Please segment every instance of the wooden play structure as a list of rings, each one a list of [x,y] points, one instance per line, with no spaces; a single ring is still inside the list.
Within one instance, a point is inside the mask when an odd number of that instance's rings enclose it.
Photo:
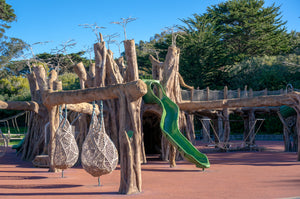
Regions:
[[[0,101],[0,109],[31,111],[28,131],[19,152],[24,160],[33,160],[41,155],[49,160],[50,171],[54,172],[60,169],[66,169],[74,165],[81,153],[81,162],[88,173],[95,177],[99,177],[112,171],[116,166],[119,159],[121,169],[119,193],[130,194],[142,191],[142,182],[141,163],[146,161],[145,143],[149,133],[146,128],[154,128],[160,120],[160,126],[165,136],[158,133],[160,145],[161,158],[169,161],[171,167],[177,166],[175,160],[181,156],[176,152],[176,148],[182,156],[190,161],[200,168],[209,168],[210,164],[206,156],[195,149],[191,143],[195,142],[194,123],[194,113],[205,115],[206,112],[219,111],[224,119],[228,120],[231,109],[246,109],[254,107],[279,107],[284,105],[292,107],[296,110],[297,116],[296,122],[298,139],[298,145],[300,140],[300,93],[292,92],[275,96],[264,96],[243,98],[215,100],[197,101],[182,99],[181,87],[185,87],[192,91],[191,95],[193,100],[194,88],[185,84],[179,72],[179,62],[180,50],[175,46],[170,46],[165,59],[163,63],[150,56],[153,78],[158,81],[141,81],[139,77],[134,40],[124,40],[126,62],[121,58],[115,61],[112,52],[105,47],[105,43],[100,35],[101,41],[94,44],[95,64],[90,65],[88,73],[82,63],[75,64],[74,69],[80,80],[81,90],[63,91],[61,82],[57,78],[57,72],[52,70],[48,79],[44,66],[40,65],[33,66],[33,72],[28,75],[32,99],[28,101],[21,102],[13,101],[8,102]],[[78,132],[74,133],[69,125],[67,115],[60,117],[60,107],[65,108],[65,112],[70,111],[82,113],[78,120]],[[228,141],[228,123],[224,123],[225,137]],[[150,89],[152,101],[143,100],[142,97],[149,94]],[[64,154],[66,144],[72,149],[69,154]],[[107,140],[105,146],[109,145],[109,149],[103,149],[101,141]],[[250,113],[248,121],[253,121],[254,110]],[[49,133],[45,129],[45,125],[49,125]],[[298,157],[300,161],[300,151],[298,146]],[[49,140],[48,147],[45,140]],[[95,116],[102,115],[99,119]],[[48,135],[50,139],[45,139]],[[108,154],[109,158],[104,157]]]
[[[245,129],[248,129],[248,133],[253,133],[250,128],[252,121],[252,125],[257,120],[255,117],[255,112],[273,112],[277,114],[282,122],[284,127],[284,132],[285,146],[286,151],[295,151],[299,143],[299,136],[298,123],[298,119],[299,99],[299,95],[300,93],[296,91],[290,92],[281,92],[276,95],[264,95],[253,97],[253,95],[246,97],[242,97],[227,99],[225,96],[223,99],[202,101],[193,101],[189,100],[178,104],[180,109],[188,112],[193,113],[197,112],[204,115],[216,115],[221,113],[224,119],[224,124],[229,123],[229,119],[228,121],[229,116],[225,117],[228,113],[228,111],[242,113],[245,123]],[[225,141],[228,141],[229,135],[230,130],[225,131]],[[298,160],[300,160],[299,149],[297,149],[298,153]],[[295,127],[295,132],[291,132],[293,127]],[[295,139],[290,140],[291,135]],[[227,124],[228,129],[229,124]],[[295,133],[297,136],[296,138]]]
[[[103,105],[109,107],[104,111],[105,119],[111,123],[106,124],[106,128],[110,129],[107,133],[115,144],[120,154],[121,175],[119,192],[126,194],[136,193],[141,191],[141,142],[142,138],[141,133],[140,109],[143,95],[147,92],[146,84],[138,78],[138,71],[135,50],[135,44],[133,40],[124,41],[127,63],[126,71],[123,70],[124,63],[120,60],[119,64],[123,75],[122,77],[118,64],[114,61],[112,51],[105,49],[105,42],[102,41],[95,44],[95,64],[90,67],[89,73],[86,73],[85,69],[81,63],[77,64],[74,68],[79,76],[82,89],[73,91],[62,91],[61,83],[57,79],[57,74],[53,69],[48,80],[43,65],[34,66],[32,73],[28,75],[31,91],[32,101],[22,102],[0,102],[0,109],[17,110],[27,110],[32,112],[28,131],[22,147],[19,152],[23,159],[32,160],[37,156],[45,152],[44,147],[44,138],[46,134],[44,133],[45,125],[50,122],[50,142],[47,152],[49,156],[50,171],[56,171],[54,160],[56,132],[59,126],[59,106],[67,104],[66,109],[86,114],[92,115],[93,111],[93,105],[87,102],[106,100]],[[79,136],[85,136],[87,122],[80,122],[80,127],[82,130]],[[95,109],[95,114],[99,115],[99,109],[97,105]],[[127,132],[133,132],[132,138],[128,136]],[[79,146],[84,143],[78,143]],[[83,116],[80,120],[84,120]]]
[[[226,113],[239,115],[243,120],[244,123],[243,144],[250,145],[254,145],[255,135],[264,121],[262,118],[256,118],[256,114],[270,114],[276,116],[278,116],[283,125],[283,136],[285,144],[285,151],[297,151],[297,144],[296,119],[296,112],[293,108],[286,106],[269,107],[266,106],[262,107],[246,107],[230,108],[226,109],[222,108],[210,109],[204,109],[193,111],[194,115],[200,116],[200,120],[203,127],[203,140],[209,140],[208,134],[211,128],[215,139],[215,143],[220,146],[221,142],[228,143],[230,131],[230,121]],[[192,101],[199,102],[233,99],[241,99],[268,96],[274,97],[287,94],[294,91],[298,91],[297,89],[289,88],[272,91],[266,89],[259,91],[254,91],[251,89],[247,90],[247,86],[245,86],[244,90],[239,89],[235,90],[229,90],[225,85],[224,90],[211,90],[207,87],[206,89],[197,89],[190,91],[186,90],[182,90],[182,96],[185,101]],[[256,124],[258,129],[255,130]]]

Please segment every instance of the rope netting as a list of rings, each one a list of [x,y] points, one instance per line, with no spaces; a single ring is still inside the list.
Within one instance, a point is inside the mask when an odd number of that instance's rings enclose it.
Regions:
[[[90,174],[95,177],[99,177],[106,174],[110,173],[116,168],[118,161],[118,152],[114,144],[106,133],[104,128],[103,109],[102,101],[100,106],[101,110],[100,123],[99,121],[94,112],[93,111],[92,119],[90,124],[89,131],[82,146],[81,161],[83,168]]]
[[[63,170],[72,167],[77,161],[79,155],[79,151],[74,135],[73,135],[71,126],[68,120],[67,119],[67,113],[66,115],[65,113],[65,117],[60,119],[60,123],[55,136],[55,148],[53,162],[54,160],[54,167]],[[65,112],[66,113],[66,109]]]

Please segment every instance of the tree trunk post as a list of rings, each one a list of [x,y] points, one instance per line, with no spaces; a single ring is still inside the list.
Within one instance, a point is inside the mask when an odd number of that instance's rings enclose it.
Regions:
[[[142,190],[141,160],[141,149],[142,145],[141,140],[142,139],[141,110],[142,98],[133,99],[129,96],[127,92],[118,92],[120,105],[119,110],[119,122],[120,152],[121,152],[120,156],[121,158],[120,162],[121,166],[121,178],[119,192],[123,194],[131,194],[143,191]],[[134,40],[124,41],[126,58],[128,63],[124,81],[134,81],[139,79],[138,74],[138,67],[136,58],[135,45]],[[126,134],[132,131],[133,135],[131,138]]]
[[[210,94],[210,90],[209,87],[206,87],[206,101],[209,101],[210,97],[209,99]]]
[[[58,106],[55,106],[48,109],[49,110],[50,134],[49,149],[48,147],[50,163],[49,167],[49,171],[52,172],[56,172],[56,168],[55,170],[53,159],[54,161],[54,157],[53,157],[55,149],[55,134],[59,124],[59,115]]]
[[[250,143],[248,144],[253,145],[255,144],[255,139],[252,139],[253,136],[255,136],[255,119],[256,121],[255,116],[255,114],[253,109],[252,108],[249,112],[249,139]],[[250,141],[253,140],[252,142]]]
[[[208,117],[204,117],[202,121],[203,127],[202,129],[203,139],[204,142],[209,142],[210,140],[210,121]]]
[[[295,96],[292,98],[296,99],[297,102],[293,107],[297,114],[296,124],[297,138],[297,161],[300,161],[300,101],[299,96]]]
[[[106,72],[106,66],[105,68],[106,62],[106,54],[107,52],[105,46],[105,42],[100,42],[102,43],[96,43],[94,44],[95,62],[95,71],[94,86],[97,87],[102,86],[102,88],[105,84]]]
[[[250,131],[249,126],[249,117],[248,113],[243,112],[243,115],[242,115],[244,123],[244,126],[243,139],[245,143],[248,143],[250,139],[249,138],[249,129]]]
[[[224,127],[223,123],[223,119],[221,118],[223,118],[222,114],[218,113],[217,116],[217,125],[216,125],[218,130],[218,134],[221,142],[224,142],[225,140],[224,135],[225,137],[224,133],[224,130],[223,125]]]
[[[297,134],[298,142],[297,147],[298,145],[297,154],[297,161],[300,161],[300,111],[299,107],[300,108],[298,104],[297,111],[296,110],[297,114],[297,118],[296,123]]]
[[[224,108],[223,110],[224,126],[224,142],[228,142],[229,141],[230,133],[230,125],[229,114],[230,116],[229,110],[228,108]],[[224,88],[224,99],[228,99],[228,88],[226,85]]]

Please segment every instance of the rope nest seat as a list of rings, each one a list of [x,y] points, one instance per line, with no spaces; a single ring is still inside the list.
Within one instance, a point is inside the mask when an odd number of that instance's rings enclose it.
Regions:
[[[67,111],[65,108],[65,115],[64,117],[60,117],[60,123],[58,128],[56,132],[55,146],[54,157],[53,159],[54,163],[54,167],[63,170],[72,167],[76,163],[79,156],[79,151],[74,135],[73,135],[71,126],[68,120],[67,119]]]
[[[98,184],[100,187],[100,176],[111,173],[116,167],[118,163],[118,152],[114,144],[106,133],[104,126],[103,111],[103,105],[101,100],[100,108],[101,110],[101,115],[99,121],[96,115],[94,109],[93,112],[92,117],[88,133],[83,144],[82,148],[81,159],[81,163],[86,172],[95,177],[98,177]],[[94,108],[95,110],[95,102],[93,102]]]

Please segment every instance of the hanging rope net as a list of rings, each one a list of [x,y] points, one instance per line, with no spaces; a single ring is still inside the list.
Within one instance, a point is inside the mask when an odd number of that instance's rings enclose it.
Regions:
[[[54,159],[53,157],[54,163],[54,167],[63,170],[72,167],[77,161],[79,155],[79,151],[74,135],[73,135],[71,126],[68,120],[67,119],[67,110],[65,110],[65,117],[60,117],[60,123],[55,136],[55,144]]]
[[[100,110],[101,108],[100,124],[94,112],[93,113],[90,125],[88,134],[83,144],[81,156],[81,162],[84,169],[90,174],[95,177],[99,177],[106,174],[110,173],[116,168],[118,161],[118,154],[117,150],[115,146],[105,131],[103,117],[103,106],[101,100]]]

